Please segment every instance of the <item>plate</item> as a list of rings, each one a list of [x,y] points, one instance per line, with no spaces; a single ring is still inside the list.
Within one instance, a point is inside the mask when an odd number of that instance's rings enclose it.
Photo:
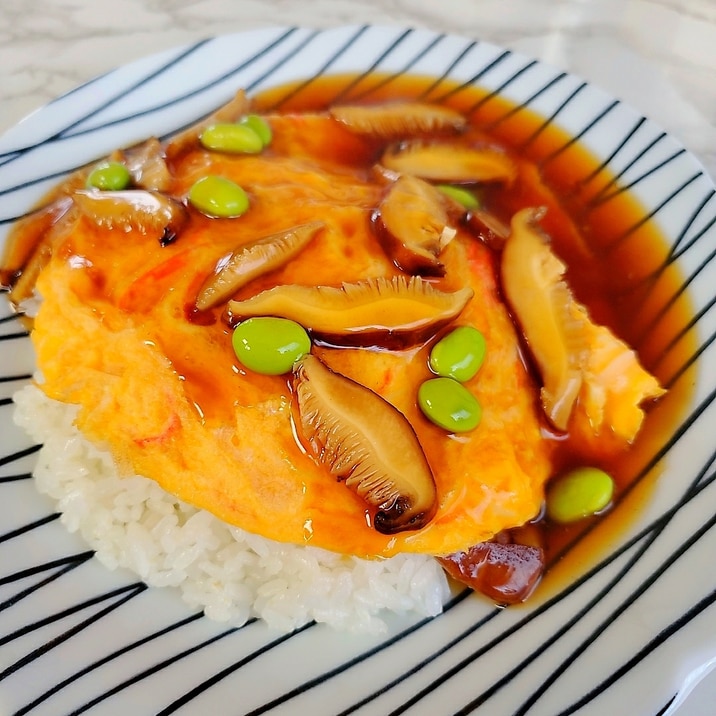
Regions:
[[[240,86],[251,92],[324,74],[380,71],[391,77],[413,72],[475,85],[535,112],[582,142],[617,179],[610,191],[631,190],[643,206],[642,220],[655,220],[669,241],[668,262],[678,262],[684,281],[676,291],[690,296],[698,342],[672,378],[693,383],[693,400],[669,438],[646,462],[664,470],[639,511],[594,563],[584,564],[567,582],[527,607],[499,609],[461,592],[434,619],[393,618],[382,636],[340,634],[312,623],[286,636],[253,621],[239,629],[212,622],[187,608],[172,590],[148,589],[127,572],[106,570],[93,559],[85,544],[64,530],[50,503],[35,493],[30,475],[38,449],[11,421],[13,391],[28,381],[34,366],[25,328],[2,301],[0,321],[0,712],[16,714],[210,714],[529,714],[533,716],[620,713],[670,714],[716,661],[716,575],[712,557],[716,543],[716,493],[712,426],[716,418],[716,299],[716,190],[698,162],[676,141],[625,104],[572,75],[485,42],[398,27],[358,26],[323,30],[277,27],[218,37],[142,59],[88,82],[29,116],[0,139],[0,232],[4,235],[13,219],[28,210],[65,173],[114,149],[155,134],[163,137],[226,102]],[[667,315],[675,295],[666,297],[661,315]]]

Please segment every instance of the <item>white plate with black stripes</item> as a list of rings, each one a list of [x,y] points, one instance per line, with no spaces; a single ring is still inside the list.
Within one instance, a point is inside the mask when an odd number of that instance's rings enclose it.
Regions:
[[[432,620],[396,621],[383,638],[347,636],[310,624],[291,635],[277,635],[256,622],[231,630],[190,611],[172,592],[148,589],[127,573],[106,571],[79,540],[63,531],[49,503],[35,493],[30,475],[37,448],[11,423],[12,395],[33,373],[33,357],[27,334],[3,300],[0,312],[0,714],[314,714],[529,714],[534,716],[674,713],[692,681],[716,659],[716,496],[713,431],[716,389],[716,199],[714,186],[695,159],[661,129],[624,104],[571,75],[487,43],[420,30],[379,27],[346,27],[322,31],[299,28],[270,28],[213,39],[137,61],[83,85],[27,118],[0,138],[0,240],[15,217],[30,209],[63,174],[116,148],[153,135],[164,136],[222,105],[240,86],[253,93],[284,83],[326,74],[378,71],[394,77],[409,72],[480,86],[557,124],[582,142],[643,204],[644,214],[664,230],[692,302],[698,347],[673,380],[695,380],[693,403],[655,458],[666,466],[649,503],[614,542],[609,553],[563,589],[527,608],[498,610],[463,594],[447,605],[444,614]]]

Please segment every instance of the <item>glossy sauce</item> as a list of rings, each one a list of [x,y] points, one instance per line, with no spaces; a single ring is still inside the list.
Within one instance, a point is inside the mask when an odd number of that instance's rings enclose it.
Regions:
[[[649,369],[666,342],[687,323],[690,307],[687,296],[677,300],[669,318],[643,337],[643,328],[651,323],[653,313],[670,300],[681,279],[674,268],[661,269],[669,248],[653,222],[644,222],[624,241],[621,237],[644,219],[645,211],[629,192],[618,193],[608,201],[599,202],[614,179],[589,152],[553,123],[545,127],[543,118],[524,108],[518,111],[506,100],[493,96],[483,103],[484,93],[476,88],[464,88],[454,94],[450,83],[442,82],[436,90],[433,78],[401,77],[381,86],[380,77],[370,77],[354,85],[348,78],[336,77],[317,80],[293,93],[289,87],[263,93],[254,99],[258,110],[277,108],[283,112],[327,109],[338,97],[341,103],[351,103],[353,95],[367,103],[403,99],[427,101],[449,94],[443,103],[467,114],[474,128],[483,134],[485,139],[506,147],[527,173],[534,173],[535,182],[520,182],[508,191],[498,184],[481,186],[477,191],[484,205],[507,222],[518,207],[544,205],[548,210],[542,224],[549,234],[556,252],[568,265],[568,279],[579,300],[587,304],[594,319],[608,325],[631,346],[637,347],[642,361]],[[355,156],[356,169],[370,167],[377,156]],[[346,161],[345,147],[333,146],[328,150]],[[345,86],[351,86],[349,93],[342,92]]]
[[[523,107],[518,109],[508,101],[473,87],[465,88],[444,81],[436,86],[434,78],[408,77],[393,78],[387,83],[380,76],[367,76],[357,83],[350,77],[323,78],[303,86],[277,88],[256,98],[258,108],[301,111],[326,109],[338,100],[342,103],[405,100],[433,101],[445,96],[441,103],[466,113],[473,127],[504,148],[522,164],[522,172],[535,175],[536,182],[520,182],[508,192],[500,185],[486,185],[476,189],[484,207],[506,222],[519,207],[544,205],[549,209],[541,224],[549,234],[556,253],[567,263],[567,279],[578,300],[587,306],[595,322],[605,325],[637,351],[644,367],[655,375],[670,391],[650,409],[637,440],[626,452],[592,452],[591,461],[613,475],[617,484],[616,501],[625,502],[622,509],[565,527],[538,520],[540,535],[549,563],[561,559],[567,546],[596,526],[600,528],[586,540],[587,560],[591,562],[635,516],[661,470],[659,466],[642,478],[641,471],[669,437],[685,411],[692,394],[693,380],[681,380],[672,386],[669,382],[694,353],[697,341],[694,331],[686,331],[694,312],[688,296],[680,291],[682,276],[673,265],[664,266],[670,249],[654,222],[643,220],[646,211],[628,191],[617,192],[619,185],[595,157],[553,122],[546,126],[542,117]],[[553,458],[557,474],[585,463],[585,445],[567,435],[555,435],[545,424],[545,436],[557,443]],[[568,574],[572,563],[585,557],[583,546],[559,571]]]
[[[256,110],[304,111],[325,109],[337,99],[347,104],[355,96],[366,102],[405,98],[432,101],[447,94],[445,103],[470,115],[473,136],[502,145],[520,165],[523,178],[509,192],[498,186],[478,189],[485,208],[507,222],[518,207],[543,205],[548,209],[543,225],[551,237],[556,251],[568,264],[568,280],[578,299],[588,307],[595,320],[606,325],[637,350],[644,365],[665,385],[693,351],[695,337],[687,335],[663,356],[665,346],[687,326],[692,313],[687,297],[682,295],[660,321],[651,326],[654,317],[676,292],[681,280],[675,268],[660,269],[669,250],[651,222],[639,224],[645,211],[624,191],[608,201],[598,202],[602,190],[611,180],[592,157],[554,125],[543,126],[543,120],[526,109],[517,110],[494,96],[487,101],[478,89],[456,89],[445,82],[436,86],[432,78],[387,79],[370,75],[356,82],[352,77],[323,78],[307,84],[275,89],[254,99]],[[554,435],[545,423],[543,436],[553,444],[556,472],[590,461],[613,474],[623,495],[642,467],[670,434],[689,400],[688,381],[681,381],[651,410],[638,439],[629,451],[601,452],[568,435]],[[221,408],[213,396],[224,372],[245,373],[235,361],[196,365],[189,350],[183,355],[171,355],[176,371],[184,377],[200,415],[210,415]],[[135,311],[152,304],[154,298],[169,289],[179,264],[192,265],[194,248],[184,252],[177,241],[174,267],[161,264],[163,247],[158,243],[148,249],[158,267],[144,277],[134,275],[132,284],[116,299]],[[322,157],[329,165],[360,178],[368,178],[383,144],[354,140],[344,133],[339,133],[320,146]],[[564,546],[592,523],[588,521],[569,528],[540,524],[541,538],[551,559],[559,555]],[[188,343],[193,330],[209,329],[228,337],[230,330],[217,319],[218,313],[197,313],[188,302],[182,304]],[[175,193],[185,192],[192,177],[202,172],[201,157],[190,153],[179,158],[174,169],[186,177],[186,185],[174,187]],[[10,285],[19,270],[6,258],[0,280]],[[284,379],[251,376],[258,388],[275,386]],[[348,237],[356,231],[355,220],[348,213],[341,231]],[[34,239],[16,232],[16,253],[22,254],[22,242]],[[212,230],[215,234],[233,231],[227,222],[219,222]],[[271,278],[254,282],[250,294],[269,286]],[[601,522],[616,529],[622,524],[616,515]],[[93,290],[100,296],[106,288],[100,275]],[[345,248],[344,263],[351,265],[350,246]],[[310,276],[312,284],[318,282],[321,276]],[[600,529],[600,545],[607,535]],[[191,229],[201,234],[201,223]],[[252,393],[249,389],[245,399],[249,403]],[[625,232],[638,225],[624,240]]]

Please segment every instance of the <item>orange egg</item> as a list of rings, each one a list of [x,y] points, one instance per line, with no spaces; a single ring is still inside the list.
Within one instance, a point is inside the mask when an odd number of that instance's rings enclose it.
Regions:
[[[378,393],[403,414],[415,431],[434,476],[438,497],[437,513],[426,527],[385,536],[374,529],[365,503],[329,472],[297,434],[290,377],[258,375],[242,367],[231,349],[231,329],[222,318],[223,306],[198,315],[192,308],[198,291],[221,259],[241,245],[308,221],[325,221],[325,229],[284,266],[241,287],[234,298],[243,299],[278,284],[329,285],[400,273],[383,251],[369,220],[383,193],[383,182],[365,169],[372,147],[370,140],[352,135],[328,116],[272,116],[274,142],[263,154],[238,157],[209,152],[197,147],[173,159],[171,195],[182,198],[196,179],[209,173],[230,177],[249,193],[250,209],[238,219],[211,219],[190,208],[188,221],[173,242],[163,244],[153,230],[109,230],[80,216],[59,243],[36,285],[44,298],[33,336],[48,396],[81,406],[77,424],[90,439],[109,448],[124,472],[144,474],[187,502],[211,511],[225,521],[270,538],[364,556],[413,552],[444,554],[468,548],[506,528],[523,524],[540,512],[544,484],[551,472],[551,444],[543,439],[536,387],[522,360],[516,331],[498,292],[494,254],[461,227],[440,256],[446,275],[430,281],[443,292],[470,286],[475,294],[454,323],[474,325],[487,339],[487,357],[478,374],[465,385],[482,404],[482,423],[472,432],[455,436],[425,420],[416,403],[418,385],[431,376],[427,363],[430,341],[396,351],[314,345],[314,351],[329,367]]]

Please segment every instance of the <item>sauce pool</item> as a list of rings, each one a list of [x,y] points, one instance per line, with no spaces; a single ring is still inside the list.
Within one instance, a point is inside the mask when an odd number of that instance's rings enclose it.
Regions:
[[[652,221],[643,221],[646,212],[628,192],[614,192],[613,180],[597,160],[553,123],[545,125],[542,117],[477,88],[466,88],[424,77],[367,75],[326,77],[261,93],[253,100],[256,113],[318,111],[339,103],[370,103],[402,99],[436,100],[469,116],[471,131],[505,148],[520,166],[522,179],[509,190],[495,186],[480,187],[479,194],[483,207],[506,222],[519,207],[546,206],[548,211],[542,224],[549,234],[555,251],[568,265],[567,279],[578,300],[587,306],[595,321],[605,325],[637,351],[643,365],[670,391],[649,411],[639,436],[629,450],[619,452],[594,450],[589,460],[612,475],[617,483],[617,499],[631,503],[644,501],[659,469],[652,469],[644,479],[641,472],[672,433],[690,399],[690,380],[671,381],[695,350],[696,336],[686,329],[694,312],[686,295],[678,293],[683,281],[676,267],[667,260],[670,248]],[[606,518],[600,517],[563,527],[539,520],[536,526],[550,562],[560,561],[567,547],[597,524],[588,545],[590,563],[628,524],[632,509],[617,509]],[[585,463],[584,446],[569,435],[557,436],[545,425],[545,439],[556,442],[554,461],[557,473]],[[324,147],[324,154],[364,176],[378,157],[369,152],[351,156],[348,148],[337,143]],[[207,326],[215,321],[213,314],[201,314],[187,304],[185,318],[194,325]],[[4,268],[0,276],[4,285],[10,285],[17,276]],[[180,369],[198,385],[202,382],[189,365]],[[15,235],[20,242],[34,238]],[[197,409],[207,408],[199,399]]]

